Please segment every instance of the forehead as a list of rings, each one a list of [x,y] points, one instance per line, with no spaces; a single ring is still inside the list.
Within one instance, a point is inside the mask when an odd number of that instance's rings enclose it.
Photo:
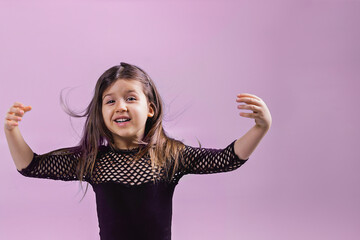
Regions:
[[[120,79],[118,79],[103,92],[103,97],[105,97],[107,95],[121,94],[125,94],[130,92],[134,92],[138,94],[143,94],[143,88],[142,83],[136,80]]]

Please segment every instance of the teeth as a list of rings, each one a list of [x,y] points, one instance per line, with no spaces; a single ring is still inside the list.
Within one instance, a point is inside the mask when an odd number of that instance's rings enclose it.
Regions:
[[[118,119],[114,121],[118,122],[125,122],[131,120],[129,119]]]

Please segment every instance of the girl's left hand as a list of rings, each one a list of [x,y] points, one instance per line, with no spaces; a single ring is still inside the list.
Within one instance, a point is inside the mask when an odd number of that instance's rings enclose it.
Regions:
[[[244,109],[251,110],[254,112],[252,113],[240,112],[240,116],[246,117],[249,118],[254,118],[255,120],[256,126],[257,126],[266,130],[270,128],[272,121],[271,115],[269,110],[267,106],[264,101],[260,98],[254,95],[246,93],[241,93],[243,94],[238,94],[237,97],[236,102],[241,103],[239,102],[243,102],[247,104],[238,105],[238,109]]]

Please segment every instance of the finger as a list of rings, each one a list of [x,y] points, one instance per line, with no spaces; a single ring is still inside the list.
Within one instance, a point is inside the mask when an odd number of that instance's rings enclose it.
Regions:
[[[250,113],[240,112],[239,115],[243,117],[251,118],[255,118],[254,119],[258,117],[258,114],[256,113]]]
[[[32,108],[31,106],[27,106],[23,108],[24,113],[25,112],[27,112],[33,109]]]
[[[252,104],[260,106],[262,103],[262,102],[254,98],[246,97],[240,97],[242,98],[237,98],[236,101],[237,102],[239,103],[242,102],[249,104]]]
[[[19,124],[19,123],[15,121],[6,120],[5,125],[8,129],[12,128],[12,127],[20,125]]]
[[[241,93],[237,95],[238,98],[243,97],[251,97],[256,99],[260,101],[261,101],[263,100],[259,97],[253,94],[245,93]]]
[[[21,108],[25,106],[23,104],[19,102],[16,102],[12,105],[15,107],[20,107]]]
[[[13,114],[17,114],[20,115],[24,114],[24,111],[21,109],[17,107],[12,107],[9,109],[9,113]]]
[[[12,106],[17,107],[24,111],[25,112],[27,112],[31,110],[33,108],[30,106],[24,106],[24,105],[20,103],[16,103]]]
[[[8,113],[5,118],[6,120],[21,121],[22,119],[22,118],[13,114]]]
[[[257,112],[261,111],[261,107],[259,107],[255,105],[238,105],[238,109],[242,109],[251,110],[255,112]]]

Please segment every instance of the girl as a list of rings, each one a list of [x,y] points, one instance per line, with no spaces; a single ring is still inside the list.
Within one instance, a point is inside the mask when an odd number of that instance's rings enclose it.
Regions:
[[[235,170],[245,163],[271,125],[271,115],[265,103],[257,96],[250,94],[239,94],[236,99],[237,103],[244,102],[237,108],[252,110],[254,113],[240,113],[240,116],[255,119],[255,124],[246,134],[223,149],[211,149],[189,146],[167,136],[162,125],[163,110],[162,101],[153,81],[146,72],[136,66],[122,62],[120,65],[112,67],[103,73],[97,81],[93,97],[84,114],[80,115],[67,111],[72,117],[86,117],[83,135],[78,146],[60,149],[41,155],[35,154],[23,139],[18,127],[18,123],[26,112],[32,108],[17,102],[9,109],[5,121],[5,132],[11,154],[18,172],[26,177],[44,178],[67,181],[80,180],[91,184],[95,193],[101,240],[120,239],[152,239],[160,240],[171,239],[172,201],[174,189],[181,177],[187,174],[208,174]]]

